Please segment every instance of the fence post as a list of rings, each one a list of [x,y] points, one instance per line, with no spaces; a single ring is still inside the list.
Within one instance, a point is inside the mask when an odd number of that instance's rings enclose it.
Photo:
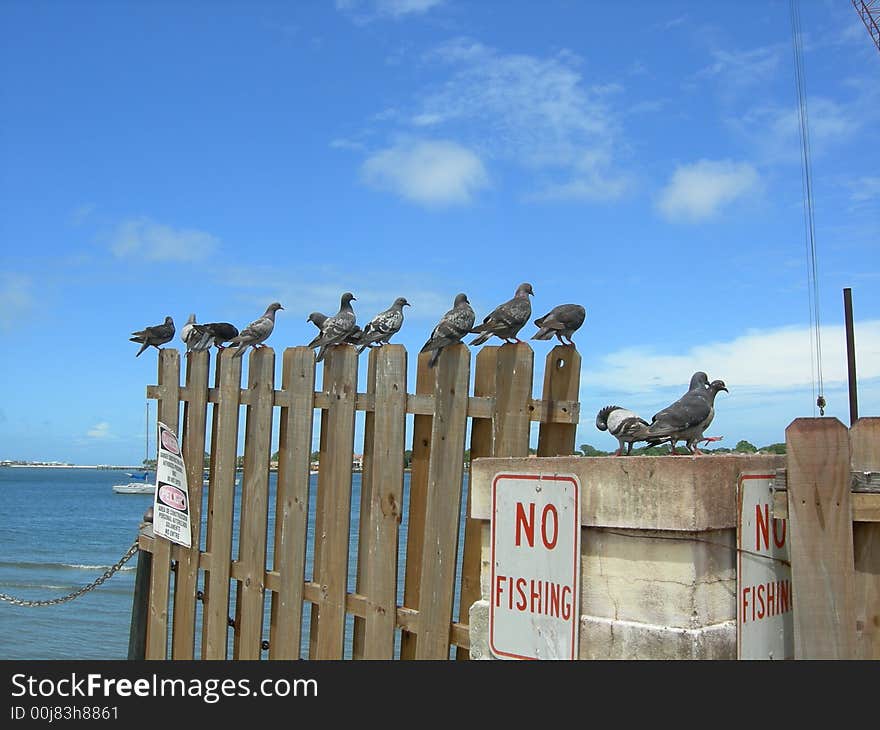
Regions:
[[[320,585],[322,601],[312,607],[311,622],[310,659],[343,659],[343,653],[348,567],[353,448],[357,386],[357,352],[353,345],[338,345],[329,349],[324,359],[323,391],[329,393],[331,403],[321,418],[321,452],[316,508],[314,559],[314,581]]]
[[[168,628],[167,624],[170,587],[171,542],[164,538],[156,536],[153,541],[153,552],[151,569],[150,600],[150,611],[147,625],[146,658],[163,660],[167,658],[168,640]],[[158,420],[178,434],[180,371],[180,354],[176,348],[162,348],[159,353],[158,394]]]
[[[414,609],[419,609],[422,556],[424,544],[425,517],[428,483],[428,474],[431,455],[431,436],[433,415],[415,415],[413,421],[412,455],[411,463],[403,606]],[[432,353],[421,353],[417,361],[416,395],[434,394],[435,369],[426,367]],[[402,629],[400,655],[401,660],[414,659],[416,654],[417,635]],[[443,360],[454,357],[445,352],[441,355]],[[446,349],[450,351],[466,345],[457,345]]]
[[[147,619],[149,609],[152,554],[148,551],[139,549],[133,594],[128,653],[127,660],[145,660]],[[152,534],[150,526],[152,522],[152,505],[146,512],[139,530],[139,534]]]
[[[310,468],[314,412],[315,354],[311,348],[300,346],[286,349],[283,356],[282,391],[285,401],[280,410],[279,441],[275,527],[274,568],[280,575],[280,588],[272,596],[270,620],[270,659],[299,659],[301,653],[304,576],[310,481]]]
[[[466,346],[458,345],[447,349],[435,367],[434,399],[435,403],[431,434],[431,457],[428,469],[423,548],[421,558],[421,585],[419,591],[419,629],[415,659],[448,659],[457,556],[470,373],[470,353]]]
[[[234,357],[235,348],[224,348],[216,358],[216,377],[219,384],[219,398],[213,413],[211,472],[208,500],[208,519],[205,550],[210,554],[210,561],[205,573],[202,654],[205,659],[227,660],[231,555],[233,520],[242,365],[242,357]]]
[[[176,545],[174,551],[178,559],[173,602],[172,659],[193,659],[195,642],[195,626],[199,568],[205,443],[206,439],[207,397],[209,362],[210,353],[206,351],[189,351],[186,356],[186,387],[190,394],[184,406],[182,450],[186,468],[190,517],[192,532],[192,545],[190,550]]]
[[[856,522],[853,526],[853,538],[856,600],[857,659],[880,659],[880,523]],[[853,471],[880,471],[880,417],[866,418],[857,418],[850,430],[850,439]]]
[[[251,351],[248,376],[248,391],[249,401],[246,408],[244,466],[241,483],[241,504],[239,522],[238,562],[243,577],[237,581],[236,620],[234,636],[233,658],[254,660],[261,657],[262,632],[263,626],[268,518],[268,489],[274,395],[275,352],[271,347],[265,346]]]
[[[835,418],[797,418],[786,429],[786,465],[789,521],[791,529],[790,551],[792,572],[795,659],[855,659],[854,561],[853,552],[849,434],[845,426]]]
[[[548,354],[545,361],[544,379],[542,399],[546,404],[547,411],[552,412],[553,404],[560,401],[577,401],[579,396],[581,356],[574,347],[557,345]],[[539,425],[538,448],[538,456],[545,457],[574,455],[577,424],[543,422]]]

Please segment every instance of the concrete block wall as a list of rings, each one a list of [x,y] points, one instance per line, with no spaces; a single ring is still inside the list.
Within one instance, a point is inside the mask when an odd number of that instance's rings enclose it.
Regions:
[[[502,458],[476,459],[472,465],[472,497],[471,516],[482,521],[481,599],[470,608],[471,658],[492,659],[488,641],[489,613],[491,482],[497,473],[547,474],[575,474],[581,483],[581,583],[579,653],[580,659],[734,659],[736,655],[736,566],[737,482],[742,472],[772,473],[786,465],[784,455],[706,455],[702,456]]]

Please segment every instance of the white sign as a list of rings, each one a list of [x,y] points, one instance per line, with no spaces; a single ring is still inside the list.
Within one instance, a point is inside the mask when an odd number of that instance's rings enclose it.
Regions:
[[[497,657],[508,659],[577,659],[580,591],[580,483],[575,475],[497,474],[492,482],[491,563],[489,630],[490,651]]]
[[[156,487],[154,498],[153,531],[155,535],[187,547],[191,547],[191,528],[187,482],[184,462],[176,434],[165,424],[158,421]]]
[[[738,560],[737,577],[737,655],[739,659],[794,659],[792,589],[787,520],[773,519],[773,474],[741,474],[738,484],[739,520],[737,534]]]

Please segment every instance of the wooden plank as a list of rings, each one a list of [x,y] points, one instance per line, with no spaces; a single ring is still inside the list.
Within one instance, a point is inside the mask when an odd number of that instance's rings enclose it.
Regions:
[[[206,539],[206,551],[212,554],[211,567],[205,573],[202,654],[204,659],[227,660],[231,554],[239,419],[239,404],[242,367],[242,358],[235,358],[233,348],[226,348],[217,356],[216,363],[220,397],[214,412],[215,419],[212,434],[212,457],[208,507],[209,517]]]
[[[261,652],[264,606],[264,576],[266,568],[266,556],[268,521],[268,487],[272,429],[275,353],[271,347],[265,346],[250,351],[247,389],[252,395],[252,402],[246,409],[244,460],[241,493],[241,513],[239,521],[238,563],[243,572],[243,577],[237,581],[236,620],[234,638],[233,658],[245,660],[260,659]]]
[[[204,457],[206,441],[207,409],[207,396],[210,356],[209,351],[191,351],[186,354],[186,388],[190,393],[190,398],[184,405],[182,451],[186,469],[190,517],[192,529],[192,546],[188,549],[178,546],[174,547],[173,554],[177,561],[173,602],[172,659],[193,659],[195,646],[195,628],[199,570],[203,489]]]
[[[530,407],[534,360],[534,354],[530,346],[525,342],[517,344],[505,344],[500,347],[497,354],[496,375],[496,412],[493,424],[495,456],[521,457],[529,455]]]
[[[368,551],[364,593],[367,599],[363,655],[367,659],[393,659],[397,600],[398,550],[403,501],[403,457],[406,425],[407,353],[402,345],[386,345],[371,352],[371,359],[375,358],[375,383],[376,409],[374,426],[368,515],[360,521],[361,533],[370,535],[365,546]]]
[[[786,429],[786,462],[791,540],[795,659],[855,659],[855,640],[854,573],[850,495],[849,439],[847,430],[837,418],[797,418]]]
[[[431,436],[433,415],[415,415],[413,419],[413,431],[409,497],[407,513],[407,534],[403,605],[415,610],[419,609],[419,594],[424,538],[429,466],[431,457]],[[427,367],[431,353],[420,353],[417,362],[416,391],[421,396],[430,394],[433,402],[436,370]],[[417,635],[404,630],[401,633],[400,659],[414,659],[416,654]],[[461,344],[453,347],[467,348]]]
[[[462,563],[460,582],[458,619],[461,624],[469,625],[469,607],[481,597],[481,521],[471,517],[472,483],[472,476],[469,469]],[[498,346],[486,346],[480,349],[476,357],[474,381],[474,396],[491,397],[494,403]],[[471,425],[470,460],[494,455],[494,430],[491,418],[472,418]],[[456,660],[468,660],[470,656],[468,649],[457,647],[455,655]]]
[[[347,587],[348,561],[355,412],[355,398],[357,391],[357,355],[355,347],[350,345],[340,345],[330,349],[324,359],[323,389],[330,394],[331,403],[326,412],[326,423],[322,417],[322,428],[326,426],[326,442],[323,432],[315,520],[320,514],[320,523],[316,522],[314,559],[314,578],[322,587],[322,598],[312,609],[312,640],[310,646],[310,659],[343,659],[345,612],[345,599]]]
[[[279,457],[277,481],[274,556],[274,570],[278,572],[282,580],[277,592],[272,595],[270,619],[270,640],[269,659],[300,659],[302,634],[303,586],[306,556],[306,542],[310,481],[310,467],[314,410],[315,359],[313,349],[303,346],[286,349],[283,356],[282,375],[282,390],[289,395],[290,406],[281,407],[279,433]]]
[[[581,363],[581,356],[574,347],[557,345],[548,354],[545,361],[542,401],[552,410],[553,404],[578,400],[579,394]],[[575,446],[577,423],[568,424],[548,422],[542,422],[539,428],[537,456],[566,456],[575,453]]]
[[[373,459],[375,424],[376,416],[375,411],[377,354],[379,350],[375,348],[369,348],[368,353],[367,382],[367,396],[375,408],[366,412],[364,422],[364,442],[361,481],[357,562],[355,590],[359,593],[366,593],[367,575],[371,565],[369,559],[369,546],[370,532],[368,528],[370,518],[371,494],[373,478]],[[353,624],[352,659],[364,659],[365,617],[355,616]]]
[[[168,643],[168,614],[170,587],[171,542],[163,538],[156,538],[151,568],[150,593],[150,605],[147,626],[146,659],[167,659]],[[177,348],[163,348],[159,350],[158,399],[157,419],[178,434],[179,417],[180,357]]]
[[[880,494],[874,493],[851,492],[851,499],[852,519],[855,524],[854,531],[860,523],[875,523],[880,522]],[[773,513],[774,519],[788,519],[788,490],[776,490],[774,494]]]
[[[880,659],[880,524],[859,522],[853,525],[853,539],[855,582],[856,638],[856,656],[860,659]],[[875,417],[867,418],[856,419],[850,430],[851,468],[857,472],[880,472],[880,418]],[[875,497],[875,503],[880,502],[880,493],[863,493],[852,497]]]
[[[436,373],[435,389],[436,411],[433,419],[431,437],[431,457],[429,467],[419,602],[419,630],[415,659],[448,659],[456,572],[467,413],[467,402],[470,373],[470,353],[460,345],[447,350],[435,367]]]

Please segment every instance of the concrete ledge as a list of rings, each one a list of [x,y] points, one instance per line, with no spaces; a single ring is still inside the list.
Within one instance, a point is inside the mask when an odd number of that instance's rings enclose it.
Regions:
[[[784,455],[752,455],[730,454],[713,456],[564,457],[520,458],[476,458],[471,465],[472,492],[471,517],[487,520],[491,517],[491,481],[499,473],[535,474],[575,474],[581,483],[581,521],[584,526],[613,527],[656,530],[700,531],[736,527],[736,486],[739,473],[747,471],[766,471],[770,476],[785,465]]]

